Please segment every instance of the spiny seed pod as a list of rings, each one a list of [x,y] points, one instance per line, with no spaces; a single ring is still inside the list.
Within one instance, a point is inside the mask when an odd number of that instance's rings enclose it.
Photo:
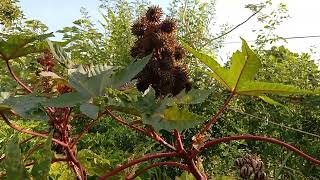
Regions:
[[[140,36],[144,35],[145,32],[147,27],[145,26],[147,26],[147,22],[145,18],[143,17],[141,18],[132,25],[131,30],[132,34],[137,35],[135,36]]]
[[[186,53],[184,49],[185,48],[183,48],[180,46],[179,46],[175,48],[175,52],[174,55],[176,60],[180,60],[186,57]]]
[[[161,24],[161,28],[162,32],[170,33],[174,32],[177,28],[176,23],[173,19],[170,18],[166,18]]]
[[[143,92],[148,89],[148,88],[150,84],[149,82],[140,80],[140,81],[137,82],[136,86],[139,91]]]
[[[177,42],[176,37],[176,23],[171,19],[166,19],[161,23],[160,19],[162,14],[162,9],[157,6],[151,6],[148,10],[145,16],[140,18],[132,27],[132,32],[138,38],[131,50],[131,56],[137,58],[142,58],[152,53],[152,59],[147,64],[142,71],[135,76],[137,80],[136,86],[139,91],[143,91],[150,85],[155,90],[157,97],[162,97],[169,94],[176,95],[184,89],[189,90],[191,89],[191,83],[188,78],[187,68],[180,63],[175,62],[181,59],[186,55],[183,49]]]
[[[147,10],[146,17],[147,19],[152,22],[159,22],[161,17],[163,13],[162,9],[158,6],[152,6]]]
[[[259,171],[255,173],[254,180],[267,180],[267,174],[263,171]]]
[[[249,178],[253,173],[253,169],[249,164],[245,164],[242,168],[241,166],[240,173],[240,177],[245,178]]]
[[[252,167],[254,168],[255,172],[259,171],[264,169],[264,163],[262,161],[258,160],[253,160],[252,163]]]
[[[245,165],[246,163],[243,158],[237,158],[235,162],[235,165],[239,167],[240,169],[243,165],[244,167],[244,163]]]

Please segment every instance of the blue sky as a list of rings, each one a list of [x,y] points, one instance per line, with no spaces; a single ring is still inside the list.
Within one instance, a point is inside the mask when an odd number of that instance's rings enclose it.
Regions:
[[[99,4],[99,0],[20,0],[20,4],[23,11],[28,18],[40,20],[49,27],[49,31],[55,31],[61,29],[66,26],[71,26],[73,21],[81,16],[80,9],[81,7],[85,7],[88,11],[90,16],[95,20],[101,19],[98,9]],[[160,5],[163,7],[167,7],[169,4],[169,0],[151,0],[151,3]]]

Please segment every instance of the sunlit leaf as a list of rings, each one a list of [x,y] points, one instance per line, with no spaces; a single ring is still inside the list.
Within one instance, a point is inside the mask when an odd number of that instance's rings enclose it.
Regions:
[[[151,57],[151,55],[148,55],[140,60],[136,60],[136,61],[130,64],[124,69],[118,72],[113,75],[108,83],[108,86],[112,88],[116,89],[122,86],[126,83],[130,81],[142,70],[149,61]]]
[[[318,92],[308,90],[304,90],[294,86],[277,83],[272,83],[255,81],[254,78],[258,72],[261,65],[260,61],[253,51],[249,47],[247,43],[242,39],[242,51],[236,51],[233,55],[231,59],[231,64],[229,69],[221,67],[214,58],[212,58],[195,50],[186,44],[184,42],[184,47],[191,53],[201,61],[207,65],[212,71],[207,73],[218,81],[227,88],[227,89],[235,94],[246,95],[259,96],[263,96],[266,94],[287,95],[294,94],[315,94]]]
[[[47,44],[46,39],[53,36],[52,32],[51,34],[34,35],[24,34],[20,34],[8,35],[0,40],[0,54],[2,58],[3,59],[8,60],[27,55],[32,53],[36,53],[43,52],[48,49],[48,45]]]

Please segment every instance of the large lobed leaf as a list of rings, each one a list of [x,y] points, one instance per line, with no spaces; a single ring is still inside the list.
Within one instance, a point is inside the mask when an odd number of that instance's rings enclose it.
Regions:
[[[0,40],[0,58],[5,59],[3,60],[8,60],[27,55],[33,53],[43,52],[48,49],[48,45],[46,41],[44,41],[48,38],[53,36],[52,32],[49,34],[36,35],[24,34],[4,35],[3,34]]]
[[[235,94],[257,96],[263,96],[266,94],[287,95],[294,94],[316,94],[317,92],[312,91],[308,90],[304,90],[294,86],[277,83],[273,83],[254,81],[254,78],[258,72],[261,65],[260,61],[257,56],[249,47],[245,40],[242,39],[242,51],[236,51],[233,55],[231,59],[231,65],[229,69],[223,67],[213,58],[197,51],[185,43],[183,43],[184,47],[197,58],[211,69],[211,72],[206,72],[208,74],[219,82],[230,91]]]

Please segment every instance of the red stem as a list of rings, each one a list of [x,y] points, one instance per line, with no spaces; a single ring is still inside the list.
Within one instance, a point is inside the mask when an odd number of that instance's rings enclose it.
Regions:
[[[144,157],[130,161],[127,163],[120,166],[116,168],[115,168],[109,172],[108,172],[99,178],[98,180],[104,180],[115,175],[121,171],[132,166],[136,164],[150,160],[158,158],[173,157],[178,156],[178,153],[174,152],[167,152],[165,153],[158,153],[149,155],[145,155]]]
[[[280,140],[268,137],[252,135],[248,134],[246,135],[241,135],[226,137],[219,138],[208,142],[196,152],[194,150],[194,154],[193,152],[192,157],[195,157],[197,154],[206,149],[217,144],[222,143],[238,140],[246,140],[244,139],[263,141],[268,142],[280,145],[288,149],[289,150],[294,152],[305,159],[319,166],[320,166],[320,160],[318,160],[306,154],[302,151],[289,144],[286,143]]]
[[[110,109],[106,109],[106,111],[113,119],[126,126],[132,129],[142,133],[149,137],[150,137],[169,148],[175,151],[176,149],[176,148],[167,142],[160,136],[155,132],[153,131],[152,130],[151,134],[143,129],[135,126],[128,123],[120,117],[114,115]]]
[[[17,83],[20,85],[26,90],[30,93],[32,93],[32,89],[26,85],[19,79],[11,68],[9,64],[9,60],[5,60],[7,67],[10,73]]]
[[[168,161],[169,162],[161,162],[155,163],[145,167],[145,168],[142,169],[137,171],[136,173],[131,174],[126,177],[126,180],[131,180],[142,174],[152,168],[159,166],[171,166],[176,167],[189,172],[191,170],[189,170],[187,165],[181,163]]]
[[[92,127],[103,115],[107,113],[107,110],[104,111],[99,113],[98,117],[97,118],[90,121],[90,123],[88,123],[80,133],[73,141],[73,142],[70,147],[73,148],[79,141],[86,132],[91,128],[92,128]]]
[[[1,112],[0,113],[1,117],[3,118],[7,125],[8,125],[12,128],[18,131],[23,133],[28,134],[35,136],[46,138],[48,138],[48,136],[44,134],[39,133],[28,130],[27,130],[16,125],[11,123],[7,117]],[[68,147],[68,144],[67,144],[63,142],[53,138],[52,141],[53,141],[60,145],[64,147]]]
[[[186,152],[183,145],[182,141],[181,136],[178,130],[175,129],[174,132],[174,134],[176,138],[177,145],[177,149],[181,152],[186,153]]]
[[[227,109],[228,105],[235,94],[234,93],[233,91],[229,97],[228,97],[224,103],[224,104],[219,110],[211,119],[201,130],[196,136],[196,140],[197,139],[202,135],[209,129],[210,129],[212,125],[216,122],[219,116]]]
[[[180,133],[175,128],[174,132],[175,138],[176,136],[177,146],[178,151],[179,149],[179,154],[183,157],[188,166],[189,171],[195,176],[197,180],[205,180],[207,179],[206,176],[201,173],[197,167],[193,159],[193,157],[191,157],[189,153],[187,153],[183,145],[182,139]]]

